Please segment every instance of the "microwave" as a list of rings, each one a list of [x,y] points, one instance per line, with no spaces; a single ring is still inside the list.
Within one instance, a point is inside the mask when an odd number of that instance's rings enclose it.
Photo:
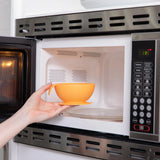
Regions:
[[[14,143],[19,143],[67,152],[105,159],[126,159],[125,155],[131,159],[144,159],[148,157],[160,158],[159,145],[160,138],[159,111],[159,56],[160,44],[159,19],[160,15],[158,11],[160,6],[154,6],[150,7],[143,7],[137,8],[106,11],[97,11],[95,12],[37,17],[22,19],[18,19],[16,23],[16,36],[25,36],[36,40],[35,48],[36,46],[36,72],[34,72],[36,78],[35,87],[37,89],[48,83],[85,83],[87,82],[95,84],[95,89],[93,94],[88,101],[93,104],[76,106],[64,112],[52,119],[40,123],[32,124],[19,133],[14,139]],[[51,94],[45,93],[42,98],[48,101],[55,102],[61,102],[54,90]],[[122,151],[124,147],[126,151]]]

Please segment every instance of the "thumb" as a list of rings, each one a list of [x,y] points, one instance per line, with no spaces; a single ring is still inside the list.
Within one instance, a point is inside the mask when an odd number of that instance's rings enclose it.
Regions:
[[[52,83],[50,83],[48,84],[43,86],[39,89],[37,91],[38,94],[41,95],[45,93],[52,85]]]

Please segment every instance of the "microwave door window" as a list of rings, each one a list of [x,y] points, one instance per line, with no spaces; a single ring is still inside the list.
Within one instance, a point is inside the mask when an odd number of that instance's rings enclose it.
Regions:
[[[21,89],[22,87],[22,54],[18,53],[13,53],[9,56],[3,55],[5,54],[0,53],[0,104],[16,105],[20,104],[22,93]]]

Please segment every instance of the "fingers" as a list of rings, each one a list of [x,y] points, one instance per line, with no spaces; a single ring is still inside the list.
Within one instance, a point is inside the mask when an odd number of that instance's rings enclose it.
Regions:
[[[65,110],[71,108],[71,106],[60,106],[55,110],[54,110],[51,116],[52,117],[53,117],[59,114]]]
[[[43,94],[51,87],[52,83],[50,83],[48,84],[43,86],[38,90],[37,91],[38,94],[42,95]]]

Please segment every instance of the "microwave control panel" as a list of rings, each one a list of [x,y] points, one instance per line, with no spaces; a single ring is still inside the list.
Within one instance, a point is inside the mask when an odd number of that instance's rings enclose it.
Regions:
[[[154,39],[149,41],[133,41],[132,44],[132,68],[131,75],[132,73],[131,80],[131,108],[130,119],[130,130],[135,132],[152,133],[153,133],[154,119],[154,75],[155,67],[154,69],[155,63],[155,43]]]

